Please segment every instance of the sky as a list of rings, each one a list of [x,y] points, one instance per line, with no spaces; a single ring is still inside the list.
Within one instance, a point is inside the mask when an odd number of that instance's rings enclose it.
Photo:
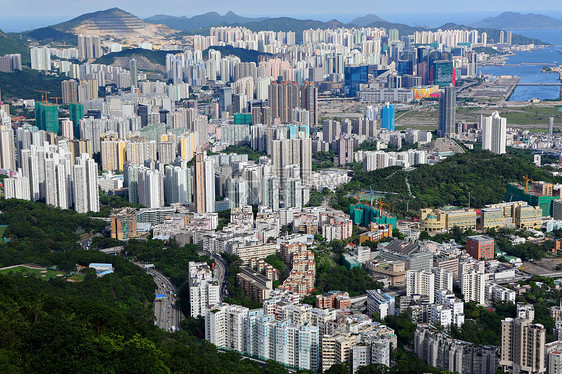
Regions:
[[[167,0],[163,2],[150,0],[0,0],[0,29],[7,31],[17,31],[44,26],[70,19],[85,13],[114,7],[118,7],[142,18],[157,14],[182,15],[191,16],[211,11],[215,11],[223,14],[230,10],[240,15],[249,16],[287,16],[327,20],[335,18],[344,22],[349,21],[356,16],[371,13],[378,15],[390,21],[416,25],[437,26],[449,21],[468,24],[489,16],[493,16],[507,10],[511,11],[543,13],[562,19],[562,2],[558,0],[538,0],[531,2],[527,0],[467,0],[463,1],[445,0],[398,0],[394,1],[368,0],[219,0],[204,1],[184,0]]]

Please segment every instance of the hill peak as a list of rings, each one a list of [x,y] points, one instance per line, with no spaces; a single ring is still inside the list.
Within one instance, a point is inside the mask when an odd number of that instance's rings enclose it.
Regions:
[[[483,27],[499,29],[520,28],[562,28],[562,20],[551,17],[546,15],[530,13],[525,14],[511,11],[506,11],[495,17],[489,17],[473,24],[470,26],[477,27]]]
[[[157,33],[170,33],[173,31],[164,26],[159,26],[147,23],[134,15],[117,7],[84,14],[68,21],[52,26],[54,29],[75,34],[124,37],[133,36],[151,36]]]

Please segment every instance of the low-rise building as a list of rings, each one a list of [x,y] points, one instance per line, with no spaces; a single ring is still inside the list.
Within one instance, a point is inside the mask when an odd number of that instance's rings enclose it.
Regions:
[[[463,230],[474,229],[476,228],[476,211],[473,209],[450,207],[442,207],[444,208],[433,209],[429,208],[420,210],[420,229],[429,232],[439,232],[448,231],[456,226]]]

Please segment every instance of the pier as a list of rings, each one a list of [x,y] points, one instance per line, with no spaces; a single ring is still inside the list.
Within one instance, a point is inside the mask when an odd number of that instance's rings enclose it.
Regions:
[[[562,83],[518,83],[517,86],[562,86]]]

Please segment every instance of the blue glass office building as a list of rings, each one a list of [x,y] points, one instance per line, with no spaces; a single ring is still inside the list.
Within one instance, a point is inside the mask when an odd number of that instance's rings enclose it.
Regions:
[[[387,104],[383,107],[382,112],[382,128],[384,128],[390,131],[395,131],[395,107],[396,106]]]
[[[345,77],[344,89],[345,95],[349,97],[356,97],[358,92],[360,89],[360,84],[368,83],[368,79],[369,65],[361,65],[359,66],[346,66],[344,70],[344,79]]]

